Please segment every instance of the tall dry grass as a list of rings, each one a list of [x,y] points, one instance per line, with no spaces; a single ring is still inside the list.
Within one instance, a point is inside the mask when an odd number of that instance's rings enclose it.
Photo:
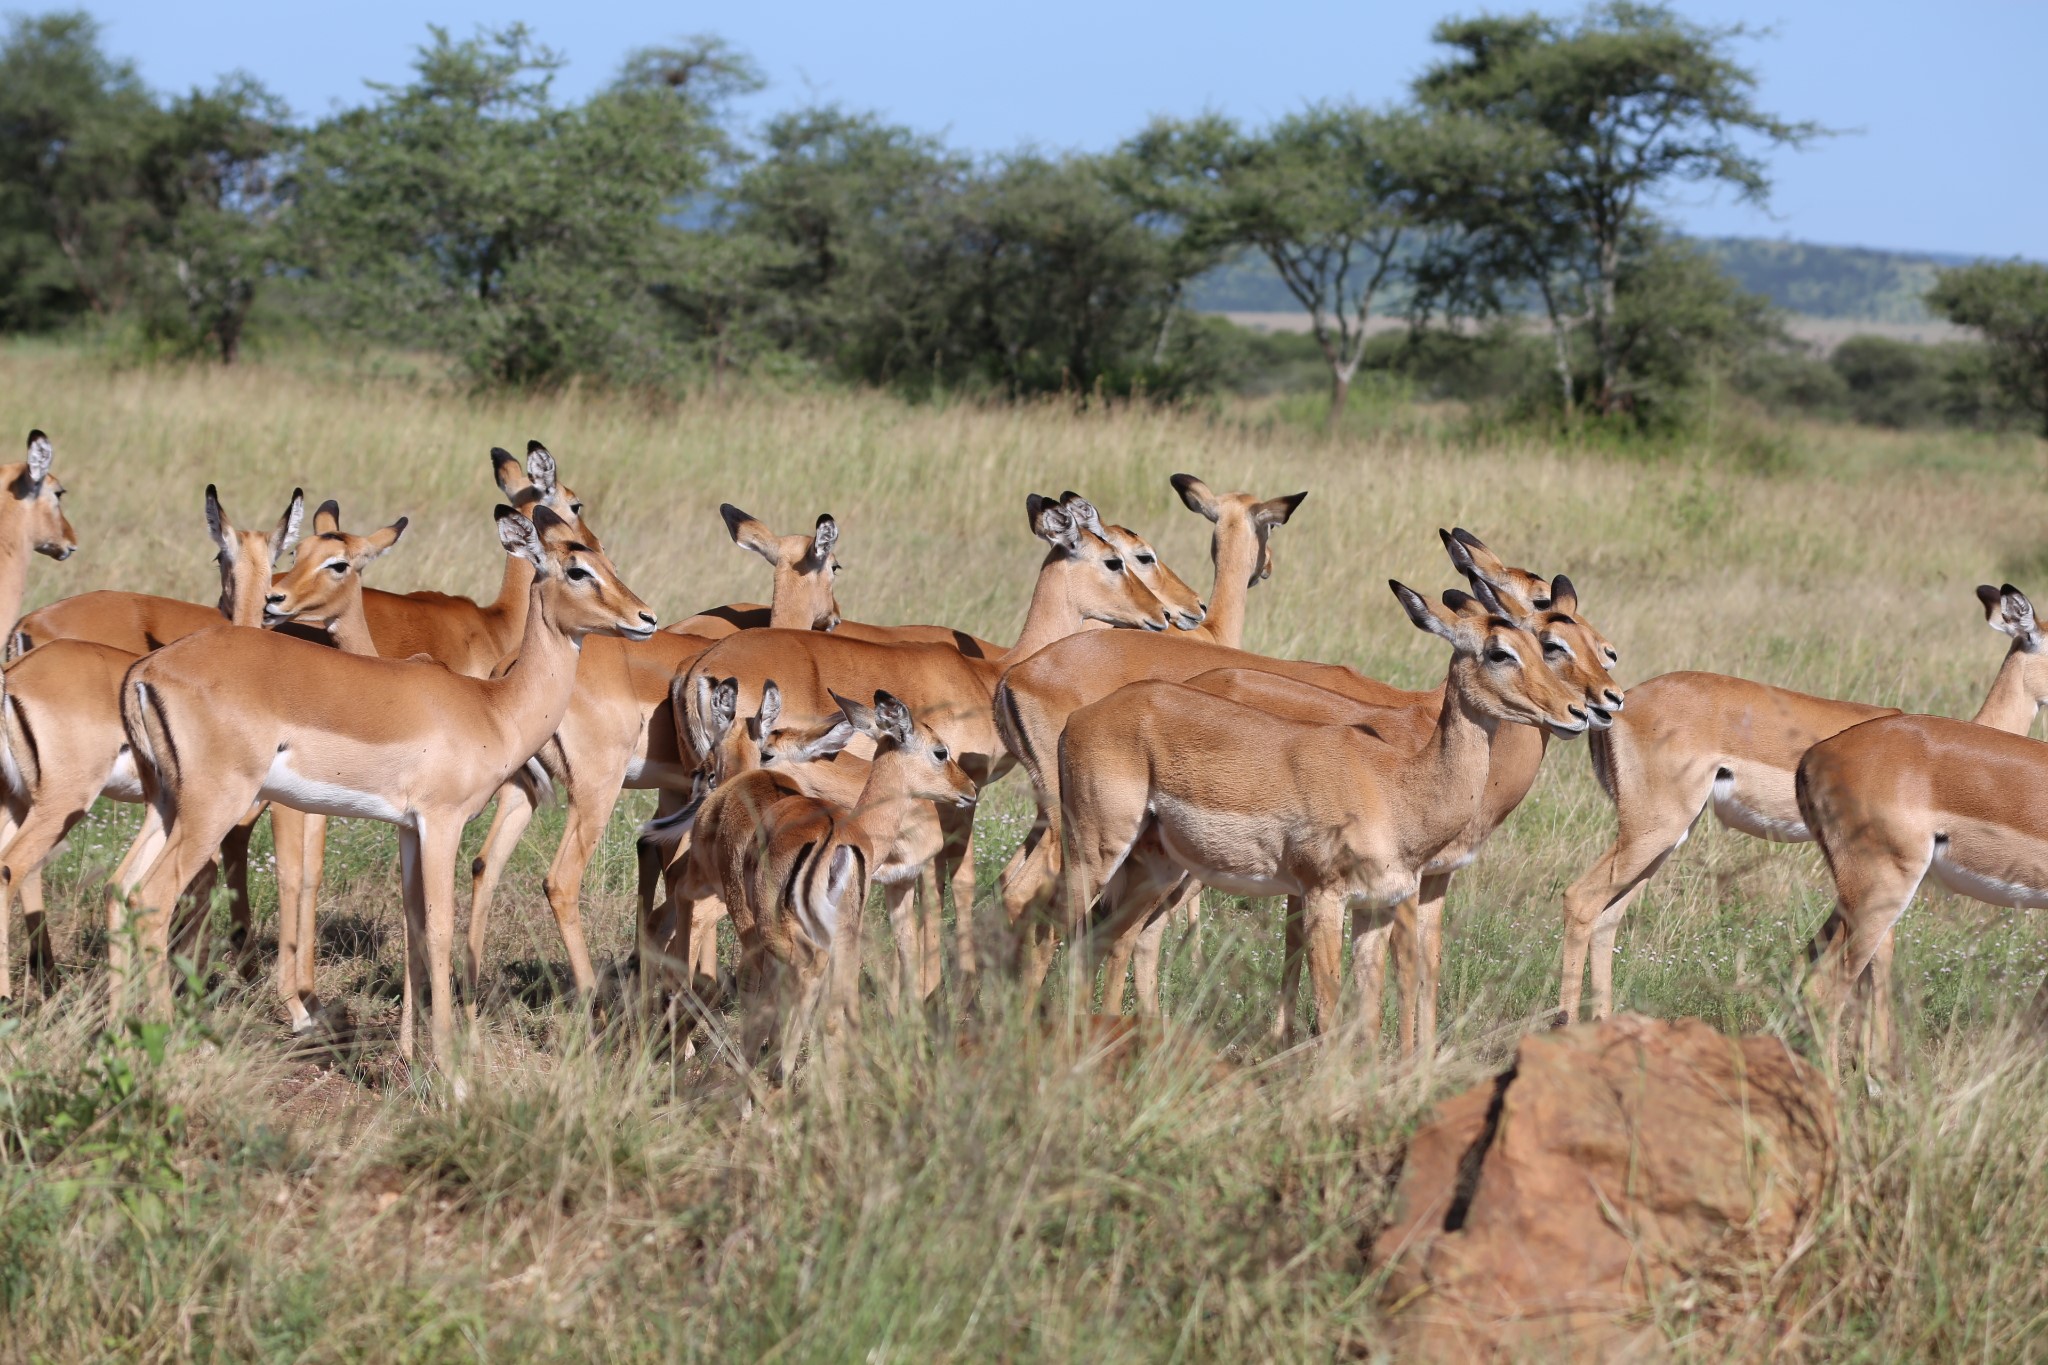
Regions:
[[[1613,821],[1575,746],[1558,746],[1537,792],[1452,893],[1443,1047],[1426,1073],[1341,1052],[1268,1057],[1258,1035],[1272,1008],[1279,938],[1270,907],[1223,902],[1207,920],[1208,968],[1175,958],[1168,1005],[1187,1035],[1253,1066],[1223,1081],[1197,1056],[1167,1053],[1127,1074],[1047,1045],[1025,1013],[994,1000],[968,1048],[871,1010],[855,1084],[836,1113],[801,1087],[743,1126],[732,1081],[715,1066],[594,1043],[561,990],[560,953],[538,886],[560,817],[543,818],[512,868],[477,1049],[478,1098],[454,1110],[408,1088],[387,1063],[398,968],[389,831],[338,824],[325,898],[321,990],[349,1005],[367,1042],[344,1057],[291,1054],[262,992],[232,988],[161,1034],[104,1036],[93,1001],[91,888],[118,854],[132,811],[96,812],[50,876],[67,984],[0,1024],[0,1358],[516,1358],[534,1356],[849,1359],[1324,1357],[1373,1354],[1382,1339],[1365,1245],[1405,1131],[1436,1097],[1483,1076],[1554,997],[1559,892],[1607,841]],[[1208,525],[1181,508],[1165,478],[1186,469],[1217,487],[1311,496],[1275,543],[1278,573],[1252,597],[1251,647],[1349,662],[1410,686],[1441,676],[1441,651],[1401,621],[1383,582],[1448,583],[1434,529],[1465,524],[1519,563],[1572,575],[1631,678],[1689,666],[1946,713],[1970,709],[2000,658],[1970,588],[2007,578],[2048,592],[2043,446],[2028,440],[1747,428],[1656,457],[1560,449],[1529,437],[1474,438],[1452,418],[1400,414],[1326,442],[1270,408],[1179,415],[1126,409],[922,407],[846,393],[752,395],[659,408],[598,394],[483,398],[344,369],[113,370],[57,348],[0,351],[0,409],[52,432],[82,549],[69,564],[36,564],[31,602],[106,585],[212,598],[198,490],[216,481],[233,516],[267,524],[295,484],[340,502],[351,525],[413,518],[379,585],[491,593],[502,565],[489,525],[488,447],[546,440],[627,578],[667,616],[766,592],[765,572],[727,541],[714,509],[729,500],[784,528],[832,510],[843,527],[841,605],[861,619],[945,621],[999,640],[1017,629],[1037,551],[1020,514],[1024,492],[1080,488],[1203,586]],[[2030,917],[1930,895],[1902,925],[1902,1071],[1846,1108],[1847,1171],[1823,1237],[1761,1309],[1794,1355],[2029,1357],[2048,1301],[2048,1072],[2010,1021],[2048,969],[2048,936]],[[1624,1006],[1797,1035],[1800,949],[1827,903],[1817,858],[1704,828],[1643,897],[1624,932],[1616,985]],[[630,942],[631,824],[646,801],[628,801],[590,870],[586,913],[600,954]],[[1016,779],[994,790],[981,816],[991,870],[1020,836],[1030,800]]]

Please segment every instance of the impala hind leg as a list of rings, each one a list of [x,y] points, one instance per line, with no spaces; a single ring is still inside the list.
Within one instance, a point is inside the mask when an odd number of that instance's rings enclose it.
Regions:
[[[1283,914],[1283,956],[1280,988],[1274,1022],[1269,1032],[1269,1042],[1281,1048],[1291,1047],[1295,1040],[1300,983],[1306,952],[1306,906],[1302,897],[1290,896],[1285,899]]]
[[[182,896],[213,858],[223,838],[248,809],[255,796],[255,781],[185,792],[174,814],[161,809],[165,798],[157,798],[163,840],[160,851],[143,872],[131,896],[124,898],[120,915],[110,927],[115,932],[109,955],[129,970],[117,972],[113,985],[116,1013],[126,1009],[131,992],[141,990],[148,1009],[162,1017],[170,1008],[169,947],[172,917]],[[127,930],[128,909],[132,904],[137,962],[129,963],[117,943]],[[192,918],[203,920],[207,907],[195,907]],[[147,819],[138,843],[152,835]]]
[[[921,877],[882,885],[882,897],[891,935],[892,949],[890,978],[883,992],[887,1012],[892,1019],[915,1012],[921,1003],[921,976],[923,960],[922,929],[914,900],[922,881]]]
[[[1303,930],[1311,989],[1316,1011],[1314,1030],[1317,1035],[1327,1034],[1335,1028],[1339,1015],[1343,940],[1344,896],[1327,888],[1310,891],[1304,898]]]
[[[936,891],[942,885],[950,892],[955,915],[955,952],[958,999],[971,999],[980,967],[975,934],[975,903],[977,891],[974,849],[974,806],[964,809],[942,808],[939,817],[946,839],[930,867],[934,891],[927,908],[931,940],[925,951],[926,968],[921,990],[927,1001],[939,990],[941,972],[937,932],[942,910]]]
[[[477,1012],[488,922],[498,884],[536,810],[536,799],[525,783],[515,780],[503,783],[496,796],[493,816],[480,853],[471,863],[472,892],[467,930],[463,982],[468,1014],[473,1022]]]
[[[18,892],[22,904],[28,969],[42,984],[46,992],[54,986],[55,964],[46,921],[41,871],[71,829],[83,818],[95,792],[80,801],[53,794],[30,809],[1,846],[5,852],[0,854],[0,1000],[10,996],[10,963],[7,933],[13,895]]]
[[[232,969],[244,981],[254,980],[258,968],[249,887],[249,847],[255,824],[267,807],[259,801],[229,832],[219,849],[222,876],[229,895],[230,931],[228,947]]]
[[[1828,861],[1836,881],[1840,930],[1819,956],[1809,976],[1806,989],[1831,1075],[1839,1073],[1839,1041],[1841,1014],[1851,992],[1886,947],[1886,940],[1925,876],[1932,859],[1932,846],[1916,850],[1889,848],[1828,849]]]
[[[1587,959],[1605,917],[1607,952],[1592,954],[1595,980],[1594,1018],[1603,1018],[1612,1012],[1611,971],[1613,938],[1629,905],[1691,831],[1711,792],[1712,772],[1697,789],[1617,804],[1621,825],[1616,840],[1564,894],[1564,927],[1558,1024],[1570,1024],[1577,1019]]]

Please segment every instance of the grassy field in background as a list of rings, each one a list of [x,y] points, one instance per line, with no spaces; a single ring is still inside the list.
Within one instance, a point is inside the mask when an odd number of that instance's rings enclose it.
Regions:
[[[1173,1026],[1247,1067],[1228,1080],[1175,1052],[1113,1077],[1053,1047],[997,992],[965,1048],[868,1007],[858,1076],[838,1114],[802,1085],[745,1125],[728,1074],[590,1042],[539,887],[561,820],[545,812],[509,871],[487,973],[475,1098],[451,1109],[411,1091],[389,1059],[400,963],[391,830],[337,821],[323,899],[321,993],[345,1001],[371,1042],[340,1066],[290,1053],[267,982],[189,1011],[170,1030],[104,1035],[93,1003],[96,893],[137,813],[104,806],[76,835],[49,878],[64,987],[0,1019],[0,1358],[440,1359],[623,1356],[813,1360],[1314,1358],[1373,1355],[1384,1334],[1362,1252],[1384,1207],[1402,1138],[1434,1101],[1487,1075],[1555,998],[1560,892],[1611,838],[1613,818],[1578,745],[1556,745],[1535,794],[1451,892],[1441,1048],[1425,1070],[1335,1048],[1272,1056],[1263,1043],[1280,960],[1275,907],[1216,900],[1201,975],[1182,951],[1167,981]],[[1250,648],[1347,662],[1410,687],[1442,677],[1441,648],[1405,623],[1384,582],[1450,586],[1435,528],[1467,525],[1517,564],[1574,577],[1586,612],[1619,646],[1623,682],[1692,667],[1951,715],[1972,710],[2002,657],[1971,590],[2003,579],[2048,594],[2048,445],[2022,439],[1730,424],[1721,438],[1648,456],[1473,436],[1455,415],[1365,404],[1332,440],[1284,402],[1184,415],[1120,408],[923,406],[846,393],[751,395],[659,407],[609,396],[473,397],[355,368],[277,363],[228,371],[113,369],[57,348],[0,350],[0,411],[52,433],[80,553],[31,567],[29,605],[103,586],[211,600],[218,589],[200,499],[210,480],[237,521],[270,525],[295,485],[338,501],[351,528],[413,519],[374,584],[492,594],[500,574],[487,450],[545,440],[627,580],[666,618],[768,592],[765,566],[729,543],[715,509],[730,500],[782,530],[837,516],[846,614],[1014,635],[1041,547],[1026,532],[1023,495],[1080,489],[1206,590],[1208,529],[1167,487],[1185,469],[1217,488],[1311,495],[1275,542],[1276,576],[1251,597]],[[1795,1355],[2028,1358],[2048,1316],[2048,1065],[2013,1021],[2048,971],[2048,921],[1934,893],[1901,924],[1903,1071],[1845,1108],[1843,1177],[1819,1239],[1759,1308]],[[1828,894],[1819,857],[1703,827],[1642,898],[1621,934],[1621,1007],[1803,1037],[1795,990]],[[652,802],[629,795],[585,881],[585,918],[600,961],[631,946],[632,828]],[[1031,801],[1021,774],[993,789],[981,810],[984,935],[993,931],[987,883],[1025,829]],[[269,946],[275,889],[259,868],[256,902]],[[1667,1319],[1680,1355],[1690,1323],[1676,1306]]]

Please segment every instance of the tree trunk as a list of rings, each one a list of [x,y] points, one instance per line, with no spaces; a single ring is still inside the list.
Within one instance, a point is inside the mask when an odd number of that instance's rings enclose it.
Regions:
[[[1170,290],[1153,350],[1151,363],[1156,367],[1164,364],[1172,326],[1181,294],[1181,287],[1177,285]]]
[[[1554,363],[1559,384],[1563,416],[1568,424],[1574,416],[1574,401],[1572,377],[1570,369],[1567,334],[1561,320],[1553,313],[1550,320],[1554,347]]]
[[[1613,321],[1617,298],[1618,242],[1603,242],[1599,248],[1600,274],[1595,321],[1595,342],[1598,353],[1601,379],[1598,410],[1603,413],[1610,411],[1615,401],[1620,375],[1613,345]]]
[[[1324,428],[1326,435],[1336,430],[1346,403],[1352,378],[1351,374],[1341,367],[1333,367],[1332,375],[1331,399]]]

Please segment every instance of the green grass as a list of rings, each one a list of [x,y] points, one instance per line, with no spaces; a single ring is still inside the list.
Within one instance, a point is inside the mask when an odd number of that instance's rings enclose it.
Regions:
[[[974,1025],[897,1026],[873,1002],[842,1111],[802,1082],[747,1122],[728,1072],[588,1037],[539,886],[561,819],[545,811],[507,873],[471,1060],[479,1082],[460,1108],[410,1086],[391,1059],[400,951],[389,828],[336,822],[323,897],[321,987],[361,1025],[362,1049],[342,1058],[293,1054],[266,985],[223,984],[164,1033],[101,1035],[94,901],[136,812],[103,806],[75,835],[48,880],[65,985],[0,1021],[0,1358],[1322,1359],[1373,1354],[1384,1343],[1367,1246],[1407,1133],[1435,1099],[1488,1075],[1555,1000],[1560,892],[1610,838],[1613,818],[1577,746],[1557,745],[1534,794],[1450,895],[1441,1048],[1427,1070],[1344,1051],[1269,1052],[1280,937],[1274,906],[1211,897],[1204,972],[1175,950],[1166,995],[1177,1029],[1246,1067],[1224,1081],[1196,1053],[1163,1052],[1122,1074],[1055,1046],[999,991]],[[213,596],[198,490],[216,480],[232,515],[267,522],[294,486],[340,499],[350,525],[414,518],[405,543],[375,571],[380,586],[490,592],[497,582],[486,449],[545,438],[628,580],[667,616],[767,591],[761,564],[728,543],[714,509],[730,500],[783,528],[832,510],[843,527],[841,605],[858,619],[946,621],[1001,640],[1020,623],[1036,547],[1023,529],[1022,494],[1081,488],[1204,586],[1208,525],[1179,507],[1165,476],[1185,468],[1217,487],[1312,494],[1276,542],[1277,575],[1252,598],[1252,647],[1350,662],[1409,686],[1441,676],[1439,649],[1400,621],[1383,580],[1448,584],[1434,528],[1467,524],[1518,563],[1571,574],[1632,680],[1687,666],[1952,714],[1973,708],[2001,655],[1970,589],[2048,560],[2046,446],[2024,441],[1800,428],[1767,433],[1787,458],[1756,461],[1739,442],[1636,453],[1464,436],[1459,418],[1374,404],[1333,441],[1281,405],[1186,416],[1116,409],[925,407],[842,393],[761,394],[661,408],[596,394],[481,398],[347,365],[116,371],[47,346],[0,351],[4,409],[53,433],[81,554],[31,571],[32,603],[104,585]],[[1791,1354],[1825,1360],[2032,1356],[2048,1309],[2048,1066],[2012,1022],[2048,971],[2045,922],[1939,894],[1922,897],[1900,928],[1901,1068],[1878,1092],[1845,1103],[1843,1178],[1818,1240],[1757,1309]],[[1615,984],[1623,1007],[1804,1038],[1795,992],[1828,892],[1818,856],[1703,827],[1644,895],[1623,931]],[[651,802],[628,797],[585,879],[585,917],[600,960],[630,944],[633,826]],[[981,813],[984,936],[994,931],[990,880],[1026,826],[1030,795],[1017,777],[992,790]],[[260,834],[255,894],[268,950],[275,895]]]

